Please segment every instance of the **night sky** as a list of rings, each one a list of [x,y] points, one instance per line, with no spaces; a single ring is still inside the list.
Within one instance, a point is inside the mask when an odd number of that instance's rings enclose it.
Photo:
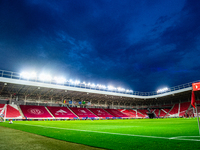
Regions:
[[[111,85],[117,87],[121,87],[135,91],[147,92],[154,91],[164,87],[170,87],[198,80],[200,80],[200,0],[98,0],[6,0],[0,0],[0,70],[5,70],[17,72],[27,71],[29,72],[34,71],[38,73],[44,72],[56,76],[63,76],[67,79],[77,80],[98,84]]]

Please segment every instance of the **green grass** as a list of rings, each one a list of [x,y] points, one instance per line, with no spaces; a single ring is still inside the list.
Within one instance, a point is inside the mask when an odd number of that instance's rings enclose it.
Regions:
[[[72,143],[64,141],[46,137],[18,130],[12,129],[5,127],[1,127],[0,125],[0,150],[61,150],[65,149],[70,150],[80,150],[78,149],[85,150],[103,150],[103,149],[87,146],[80,144]]]
[[[61,140],[77,143],[83,144],[91,146],[104,148],[109,149],[161,149],[167,150],[170,149],[200,149],[200,139],[198,129],[197,119],[191,119],[176,118],[172,119],[147,119],[125,120],[98,120],[92,121],[88,120],[84,121],[17,121],[12,124],[8,124],[8,122],[0,123],[0,126],[10,127],[11,128],[49,137]]]

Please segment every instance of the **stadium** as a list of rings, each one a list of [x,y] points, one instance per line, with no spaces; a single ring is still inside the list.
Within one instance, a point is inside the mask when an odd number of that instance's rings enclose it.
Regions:
[[[0,0],[0,150],[94,150],[103,149],[126,150],[155,150],[159,149],[166,150],[200,150],[200,127],[199,123],[200,109],[200,26],[200,0],[194,0],[100,0],[59,0]]]
[[[194,88],[193,83],[199,85],[198,81],[193,82],[181,85],[175,87],[162,89],[154,92],[140,92],[98,85],[82,83],[78,81],[55,80],[59,78],[50,79],[48,75],[43,75],[43,78],[38,77],[35,73],[27,73],[29,72],[18,73],[2,70],[0,72],[0,113],[4,115],[4,122],[0,123],[0,126],[7,127],[28,132],[64,141],[86,145],[90,148],[117,149],[134,149],[135,146],[139,149],[168,149],[174,147],[181,149],[199,149],[200,136],[199,135],[196,111],[191,104],[191,95]],[[199,101],[200,92],[196,89],[195,94],[197,111],[200,112],[200,99]],[[11,119],[13,124],[8,124]],[[161,144],[156,145],[157,141]],[[141,144],[145,142],[147,144]]]

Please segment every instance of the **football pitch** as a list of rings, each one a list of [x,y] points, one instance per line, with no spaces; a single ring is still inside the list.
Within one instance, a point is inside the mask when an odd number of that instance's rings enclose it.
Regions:
[[[173,149],[189,149],[193,150],[200,149],[200,138],[198,128],[197,119],[172,118],[168,119],[130,119],[124,120],[93,120],[95,121],[87,120],[58,121],[15,121],[12,125],[7,122],[0,123],[0,126],[8,127],[11,128],[40,135],[60,140],[69,142],[76,143],[107,149],[141,149],[145,150],[154,149],[162,149],[166,150]]]

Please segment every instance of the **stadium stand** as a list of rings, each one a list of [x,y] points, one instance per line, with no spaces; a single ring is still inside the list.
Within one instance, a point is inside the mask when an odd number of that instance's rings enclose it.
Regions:
[[[140,113],[139,115],[142,116],[140,115],[141,113],[144,119],[145,116],[146,117],[148,117],[147,113],[148,113],[150,112],[146,109],[138,109],[137,111],[138,113],[136,114]]]
[[[134,110],[130,109],[130,111],[134,113],[135,115],[136,113],[136,118],[145,118],[146,116],[136,110]]]
[[[184,117],[190,117],[194,115],[192,114],[197,114],[194,112],[196,112],[193,108],[192,106],[191,109],[190,107],[186,114],[184,114]]]
[[[172,117],[178,117],[179,106],[179,102],[178,104],[175,104],[169,113],[169,116]]]
[[[146,118],[148,116],[146,115],[141,114],[138,110],[136,114],[137,118]]]
[[[79,117],[83,117],[83,118],[87,117],[92,118],[99,117],[97,116],[90,111],[86,108],[79,108],[71,107],[68,109],[70,109]]]
[[[158,109],[154,109],[153,112],[156,116],[157,117],[161,116],[160,115],[160,110]]]
[[[189,110],[188,108],[188,112],[187,110],[186,113],[185,117],[190,117],[197,116],[196,109],[194,109],[190,104]],[[196,104],[198,105],[197,108],[198,114],[200,117],[200,100],[196,101]]]
[[[38,106],[24,105],[20,105],[20,107],[22,111],[22,112],[27,119],[41,119],[39,118],[45,119],[43,118],[49,119],[53,119],[53,118],[49,112],[48,112],[44,106]]]
[[[180,108],[179,117],[182,116],[184,116],[187,111],[188,110],[190,106],[190,102],[183,102],[185,103],[180,103]]]
[[[104,118],[111,117],[115,117],[103,109],[101,108],[88,108],[89,110],[93,112],[93,113],[99,117],[104,117],[102,118],[106,117]]]
[[[155,109],[149,109],[148,108],[149,112],[154,113]]]
[[[200,116],[200,107],[198,105],[197,109],[198,113],[198,116]],[[195,110],[194,116],[197,116],[197,114]]]
[[[129,111],[136,115],[136,110],[130,109],[129,110]]]
[[[128,116],[131,118],[136,118],[136,113],[132,112],[131,110],[125,109],[118,109],[119,111]]]
[[[162,109],[161,108],[159,117],[166,117],[166,114],[171,110],[169,109]],[[168,114],[168,116],[169,116],[169,115]]]
[[[17,106],[18,105],[13,104],[9,104],[5,107],[7,108],[5,109],[4,108],[4,115],[5,113],[6,115],[5,116],[6,119],[22,119],[22,117]],[[5,110],[6,110],[6,113],[5,112]]]
[[[0,104],[0,114],[2,114],[4,109],[5,104]]]
[[[5,114],[5,109],[6,111],[6,115],[5,115],[6,119],[21,119],[24,117],[23,116],[28,119],[63,119],[86,118],[86,117],[90,118],[94,118],[98,117],[107,118],[117,117],[126,118],[148,118],[148,117],[147,113],[151,112],[149,110],[157,116],[155,117],[191,117],[195,115],[196,117],[196,111],[190,104],[190,102],[182,102],[184,103],[180,103],[174,104],[172,108],[157,109],[140,109],[136,110],[130,109],[113,109],[91,108],[77,108],[73,107],[67,108],[69,107],[48,106],[46,108],[43,106],[20,105],[19,109],[18,106],[14,104],[0,104],[0,113],[1,113]],[[199,114],[200,116],[200,107],[198,107]],[[200,102],[200,101],[196,101],[199,106]],[[19,113],[22,112],[21,114]]]
[[[116,117],[127,118],[129,117],[118,110],[116,109],[105,109],[107,112]]]
[[[156,116],[165,117],[181,117],[188,112],[193,113],[195,112],[193,108],[190,108],[190,102],[192,90],[192,82],[170,88],[169,90],[163,93],[151,92],[139,92],[133,91],[132,93],[122,92],[109,93],[109,95],[113,95],[111,101],[110,97],[104,92],[112,92],[107,89],[102,90],[99,88],[93,88],[85,86],[80,85],[79,89],[77,89],[79,86],[74,86],[70,85],[70,82],[62,85],[55,83],[55,81],[51,82],[45,82],[43,83],[37,78],[33,80],[28,78],[23,77],[22,73],[10,72],[11,71],[0,70],[1,79],[0,84],[1,93],[0,96],[0,110],[1,114],[4,110],[8,111],[8,116],[13,117],[17,117],[20,113],[23,118],[29,116],[35,118],[46,118],[50,117],[51,118],[68,117],[64,115],[66,111],[62,109],[60,111],[55,108],[51,108],[47,109],[45,106],[56,106],[58,107],[63,106],[80,107],[84,106],[85,108],[92,107],[111,108],[116,112],[120,112],[120,115],[114,113],[114,116],[120,117],[124,115],[126,117],[144,118],[148,117],[146,113],[148,112],[154,112]],[[76,97],[77,100],[84,97],[90,103],[79,103],[75,101],[67,101],[63,98],[72,99]],[[199,91],[195,91],[196,102],[200,107],[200,89]],[[99,110],[87,110],[96,117],[102,115],[101,117],[109,115],[97,114]],[[43,106],[43,107],[36,108],[30,111],[29,108],[24,108],[23,110],[23,106],[19,107],[19,105],[29,105],[24,107],[37,107],[35,106],[29,106],[32,105]],[[101,100],[99,96],[104,96],[105,105],[101,105]],[[121,102],[125,102],[129,101],[131,103],[119,103],[117,99],[121,97]],[[46,95],[55,95],[51,99]],[[122,109],[115,110],[113,108],[117,107]],[[15,86],[16,91],[11,89]],[[82,116],[90,117],[87,114]],[[24,76],[29,76],[29,73]],[[35,114],[30,115],[30,112]],[[68,108],[72,114],[73,112]],[[16,106],[9,104],[15,104]],[[45,112],[47,114],[41,114]],[[194,82],[195,84],[199,82]],[[88,94],[91,92],[93,94]],[[38,100],[38,95],[40,96]],[[107,110],[108,111],[113,111],[111,110]],[[124,94],[123,96],[120,94]],[[16,93],[14,92],[19,91]],[[97,116],[95,114],[96,112]]]
[[[47,106],[48,109],[55,118],[64,119],[74,119],[72,118],[77,117],[75,114],[66,107],[59,107],[51,106]]]

